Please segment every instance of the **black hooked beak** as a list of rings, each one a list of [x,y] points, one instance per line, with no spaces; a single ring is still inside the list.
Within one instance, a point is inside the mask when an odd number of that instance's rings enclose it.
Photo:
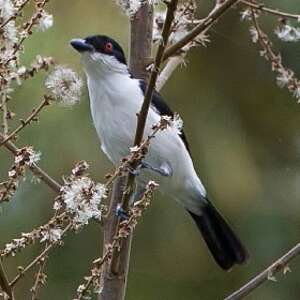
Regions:
[[[76,50],[79,52],[93,51],[94,49],[94,47],[86,42],[85,40],[81,39],[72,39],[70,42],[71,46]]]

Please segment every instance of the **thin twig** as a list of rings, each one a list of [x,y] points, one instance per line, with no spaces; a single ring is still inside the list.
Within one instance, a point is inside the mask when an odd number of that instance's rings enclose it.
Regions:
[[[40,19],[42,15],[41,12],[44,7],[48,2],[50,0],[44,0],[40,1],[36,1],[37,11],[31,18],[30,21],[25,23],[24,33],[28,33],[23,35],[18,42],[14,45],[14,49],[11,55],[7,60],[3,62],[4,63],[2,64],[7,66],[11,61],[16,60],[17,57],[16,56],[17,53],[21,48],[23,44],[30,34],[29,34],[32,30],[34,26],[38,24],[38,20]]]
[[[0,30],[4,28],[9,22],[15,19],[24,7],[30,0],[24,0],[24,2],[19,5],[21,6],[19,6],[17,11],[4,22],[1,24],[0,25]]]
[[[298,244],[277,260],[270,266],[256,276],[238,290],[233,293],[229,296],[224,299],[225,300],[237,300],[242,299],[249,294],[263,283],[272,277],[278,272],[285,269],[290,261],[296,257],[300,254],[300,243],[298,243]]]
[[[166,49],[163,56],[163,61],[164,61],[171,56],[175,55],[178,52],[185,46],[187,45],[191,42],[200,34],[204,32],[220,19],[228,10],[229,9],[240,0],[228,0],[226,1],[225,1],[221,4],[217,4],[209,14],[206,18],[205,18],[195,27],[180,40]],[[153,60],[150,60],[149,65],[153,64]]]
[[[150,76],[149,82],[145,93],[145,97],[140,111],[138,115],[138,119],[134,142],[134,146],[140,145],[142,141],[147,118],[149,109],[151,103],[153,91],[154,91],[157,78],[159,73],[159,69],[162,62],[166,46],[167,45],[171,27],[174,19],[176,8],[177,8],[178,0],[173,0],[168,3],[166,18],[163,28],[162,35],[162,39],[159,44],[154,63]],[[135,176],[132,171],[128,176],[125,190],[124,191],[121,203],[121,207],[126,211],[128,210],[129,202],[133,191],[135,179]],[[117,273],[119,261],[119,251],[114,250],[111,265],[111,269],[113,273]],[[139,162],[137,161],[132,163],[132,168],[135,169],[138,167]]]
[[[255,11],[251,7],[251,18],[254,25],[254,28],[257,36],[254,37],[259,43],[263,50],[260,53],[265,59],[271,63],[272,72],[273,71],[277,73],[277,79],[279,87],[285,87],[296,97],[299,102],[300,98],[300,81],[295,75],[294,71],[284,66],[282,60],[280,53],[276,54],[275,53],[272,48],[272,44],[268,37],[261,28],[255,15]]]
[[[58,244],[56,243],[51,243],[30,263],[23,269],[20,272],[10,283],[10,287],[14,287],[19,280],[34,266],[40,261],[41,261],[44,256],[55,246]],[[62,237],[71,227],[73,223],[69,223],[64,229],[61,234]]]
[[[38,267],[38,272],[36,273],[36,277],[33,285],[31,289],[30,290],[32,294],[31,299],[32,300],[37,300],[38,298],[38,293],[39,289],[45,282],[46,274],[45,276],[44,271],[47,261],[48,256],[44,256],[44,257],[40,262],[39,269]],[[46,243],[45,250],[48,246]]]
[[[44,95],[44,98],[42,102],[34,109],[33,109],[32,113],[28,116],[26,120],[22,120],[20,125],[12,132],[10,134],[6,135],[5,139],[0,142],[0,147],[2,146],[8,141],[14,137],[19,132],[25,127],[33,121],[41,110],[46,106],[48,106],[50,103],[50,97],[46,95]]]
[[[2,261],[0,258],[0,285],[2,290],[9,296],[9,300],[13,300],[14,298],[13,291],[9,284],[9,282],[7,278],[7,276],[2,263]]]
[[[255,3],[245,0],[241,0],[241,4],[242,3],[252,8],[268,13],[275,15],[279,17],[287,18],[291,18],[293,19],[298,20],[300,19],[300,15],[288,13],[278,10],[266,7],[265,4],[261,3],[262,4]]]
[[[61,185],[47,173],[44,170],[39,167],[34,163],[33,164],[29,166],[29,168],[32,172],[35,175],[51,188],[54,192],[59,193],[61,189]],[[5,143],[4,147],[9,150],[12,154],[16,156],[18,153],[19,148],[16,145],[10,141],[9,141]],[[4,138],[4,137],[0,132],[0,143]]]
[[[7,100],[7,96],[5,92],[3,92],[1,98],[1,110],[3,111],[2,122],[3,130],[3,134],[6,136],[8,132],[9,129],[8,124],[8,117]]]
[[[122,222],[119,228],[118,232],[111,243],[107,245],[103,255],[99,258],[93,261],[92,267],[89,276],[85,277],[85,283],[81,285],[77,292],[77,296],[76,300],[82,299],[90,289],[92,285],[99,285],[99,279],[101,275],[103,264],[110,259],[112,254],[114,250],[120,247],[120,241],[130,238],[132,232],[134,231],[139,219],[141,218],[145,210],[149,207],[154,191],[158,186],[155,182],[151,181],[147,185],[145,192],[139,200],[135,202],[134,206],[130,209],[129,213],[130,217],[126,220]]]

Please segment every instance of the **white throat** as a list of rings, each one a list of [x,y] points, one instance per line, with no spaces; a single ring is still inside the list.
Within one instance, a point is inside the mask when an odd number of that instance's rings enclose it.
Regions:
[[[101,141],[101,145],[102,149],[112,161],[114,164],[118,163],[120,158],[128,154],[129,148],[133,142],[133,136],[136,124],[136,115],[139,111],[143,100],[143,94],[139,84],[139,80],[132,78],[129,73],[126,65],[120,63],[116,64],[106,64],[106,62],[92,62],[90,57],[83,57],[83,61],[87,78],[90,101],[91,112],[94,124]],[[118,151],[115,150],[117,147]]]

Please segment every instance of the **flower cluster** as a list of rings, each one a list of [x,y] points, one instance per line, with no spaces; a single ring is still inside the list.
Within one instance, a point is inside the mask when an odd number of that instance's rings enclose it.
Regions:
[[[180,5],[176,11],[174,20],[169,38],[169,43],[173,44],[183,38],[193,27],[198,21],[195,17],[195,13],[197,8],[195,0],[190,0]],[[154,14],[153,25],[153,41],[155,42],[160,40],[161,38],[162,31],[166,16],[166,11],[157,10]],[[209,40],[205,34],[201,34],[192,42],[183,49],[181,50],[186,51],[193,46],[195,46],[198,44],[205,45]]]
[[[283,24],[275,29],[275,33],[280,40],[287,42],[296,42],[300,40],[300,28],[297,28],[292,26],[288,24]]]
[[[47,30],[48,29],[53,26],[53,17],[50,13],[49,15],[45,10],[42,10],[40,14],[41,14],[41,17],[38,22],[37,29],[38,31],[42,31],[43,32]]]
[[[169,116],[165,115],[161,116],[161,118],[160,122],[152,127],[155,130],[160,129],[158,130],[163,130],[169,127],[170,128],[174,130],[179,134],[181,134],[183,126],[183,121],[179,115],[178,113],[174,113],[174,115],[173,116]]]
[[[45,30],[51,26],[53,22],[53,17],[46,12],[44,8],[48,0],[38,0],[34,1],[34,10],[32,16],[26,21],[21,22],[25,15],[22,12],[25,7],[30,1],[26,0],[0,0],[0,43],[1,47],[0,56],[0,100],[1,98],[0,108],[3,113],[3,123],[4,133],[7,134],[9,130],[9,121],[16,115],[8,108],[8,101],[11,99],[14,88],[13,83],[16,81],[20,86],[23,79],[28,79],[41,69],[46,69],[46,65],[52,64],[48,59],[44,63],[36,68],[26,69],[26,67],[22,66],[20,56],[23,51],[23,45],[27,38],[32,34],[34,29],[41,30]]]
[[[151,200],[154,192],[159,186],[155,181],[149,181],[146,187],[146,188],[145,192],[140,200],[134,202],[132,207],[130,208],[129,213],[129,219],[121,222],[117,238],[124,238],[128,237],[131,232],[133,232],[138,222],[138,219],[141,218],[141,217],[143,213],[150,205]]]
[[[18,38],[17,35],[17,31],[15,21],[13,17],[15,13],[16,9],[11,0],[0,0],[0,17],[2,21],[2,23],[6,23],[6,24],[2,29],[1,35],[0,36],[1,40],[1,44],[3,44],[6,50],[10,49],[13,44],[17,42]]]
[[[79,162],[72,171],[72,175],[65,179],[65,184],[61,189],[61,193],[54,205],[54,209],[57,210],[63,209],[72,217],[74,228],[78,228],[84,225],[88,224],[89,220],[92,219],[101,220],[102,213],[105,208],[101,201],[107,197],[107,191],[105,185],[93,181],[85,174],[88,167],[87,162]]]
[[[259,24],[258,20],[261,12],[270,12],[276,15],[282,15],[282,18],[280,20],[281,24],[275,29],[275,33],[279,39],[283,41],[290,42],[295,42],[300,40],[300,29],[287,24],[287,21],[285,17],[290,17],[294,18],[298,15],[293,15],[270,9],[263,8],[252,3],[256,8],[250,7],[246,8],[242,13],[242,20],[251,20],[253,24],[249,29],[251,37],[253,43],[257,43],[261,46],[260,55],[266,59],[267,61],[271,62],[272,71],[276,72],[276,81],[277,85],[281,88],[287,88],[297,100],[299,104],[300,100],[300,81],[295,75],[294,71],[284,66],[281,54],[274,52],[272,43],[267,34],[263,32]]]
[[[123,11],[124,11],[126,15],[130,17],[134,17],[134,16],[137,12],[141,6],[143,1],[144,0],[116,0],[117,5],[119,5]]]
[[[37,55],[35,59],[31,64],[31,65],[28,69],[24,66],[19,67],[18,69],[10,74],[10,79],[12,80],[16,80],[19,85],[21,85],[22,81],[32,77],[41,70],[49,71],[50,66],[54,64],[54,59],[51,57],[43,57],[39,55]]]
[[[58,243],[61,239],[62,233],[61,227],[66,218],[65,214],[62,214],[52,218],[48,223],[37,228],[28,233],[22,233],[20,238],[14,239],[10,242],[5,245],[4,249],[0,251],[0,257],[14,256],[23,249],[30,245],[34,244],[39,241],[40,242]]]
[[[81,93],[83,84],[80,78],[72,69],[62,66],[57,66],[54,70],[48,77],[45,82],[45,86],[48,88],[55,98],[62,102],[65,105],[73,105],[80,101]]]
[[[268,36],[261,29],[255,17],[253,21],[254,25],[250,28],[250,32],[252,37],[252,41],[256,43],[258,42],[262,48],[259,54],[267,60],[271,62],[272,67],[272,71],[277,73],[276,79],[277,85],[281,88],[286,87],[298,101],[299,104],[300,100],[300,80],[295,76],[294,71],[288,68],[283,65],[282,58],[280,53],[276,54],[274,53],[271,42]]]
[[[41,153],[39,152],[35,152],[32,147],[24,147],[18,151],[13,165],[8,173],[8,180],[4,182],[0,183],[0,202],[5,201],[9,201],[14,194],[18,186],[19,178],[25,176],[26,166],[31,166],[35,163],[39,161]]]
[[[84,283],[80,284],[77,290],[77,297],[72,300],[88,299],[92,299],[91,294],[91,288],[94,293],[99,294],[102,292],[103,287],[100,282],[100,280],[103,264],[110,260],[112,256],[114,251],[119,249],[121,240],[126,239],[134,230],[139,220],[142,216],[145,210],[149,207],[154,191],[158,188],[158,184],[153,181],[149,181],[146,187],[146,189],[141,199],[135,202],[128,212],[129,218],[121,222],[118,231],[115,236],[111,244],[106,245],[106,250],[103,255],[103,256],[94,260],[89,276],[84,276]]]

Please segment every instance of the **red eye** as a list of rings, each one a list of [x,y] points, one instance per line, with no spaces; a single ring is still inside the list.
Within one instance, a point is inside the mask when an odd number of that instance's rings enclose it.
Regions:
[[[104,48],[106,53],[111,53],[113,49],[113,46],[111,42],[109,42],[105,44]]]

